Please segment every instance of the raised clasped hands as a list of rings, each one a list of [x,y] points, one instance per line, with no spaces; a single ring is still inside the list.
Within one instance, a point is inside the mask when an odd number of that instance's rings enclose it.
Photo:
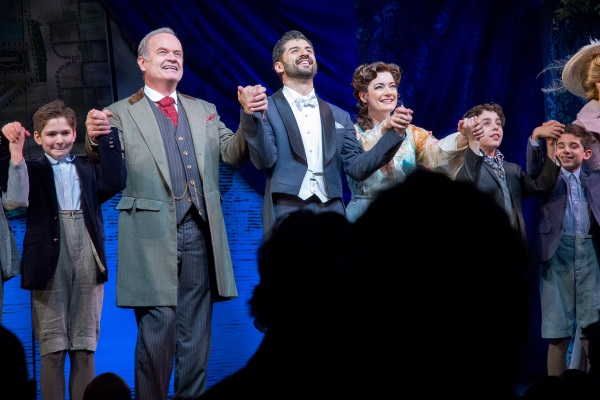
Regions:
[[[102,135],[110,134],[110,127],[108,118],[114,114],[108,110],[99,111],[101,110],[91,109],[87,115],[85,124],[87,130],[88,136],[93,143],[97,143],[97,138]]]
[[[2,129],[2,132],[6,138],[9,142],[9,149],[11,156],[11,160],[15,165],[20,163],[23,158],[23,149],[26,138],[31,134],[18,122],[7,123]]]
[[[469,117],[459,121],[458,124],[457,130],[469,140],[469,142],[475,141],[479,141],[484,135],[483,125],[482,124],[477,116],[473,117]]]
[[[383,121],[382,125],[382,133],[386,132],[393,129],[400,135],[404,135],[407,128],[412,121],[413,110],[406,108],[403,106],[398,106],[390,116]]]
[[[547,146],[553,146],[560,137],[564,132],[565,125],[557,121],[553,120],[545,121],[541,126],[535,128],[533,132],[531,137],[534,141],[538,142],[542,138],[546,139]]]
[[[480,140],[484,135],[484,131],[483,126],[476,115],[475,117],[470,117],[460,120],[457,127],[458,131],[468,139],[469,146],[474,153],[479,154],[480,150]]]
[[[268,102],[266,94],[266,88],[258,84],[258,85],[242,87],[243,86],[238,86],[238,99],[242,107],[246,113],[251,114],[255,112],[265,112],[268,107]]]

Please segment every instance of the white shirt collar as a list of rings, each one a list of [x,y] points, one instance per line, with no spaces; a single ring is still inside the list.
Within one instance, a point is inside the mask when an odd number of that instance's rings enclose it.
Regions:
[[[293,104],[296,99],[298,98],[307,97],[302,95],[294,90],[284,85],[282,91],[285,97],[289,104]],[[310,95],[315,93],[314,88],[313,89],[307,96],[311,96]]]
[[[58,160],[55,159],[46,153],[45,154],[45,155],[51,164],[55,165],[61,162],[74,162],[72,161],[76,158],[75,157],[70,154],[65,157],[65,158]]]
[[[149,97],[151,101],[156,102],[157,102],[164,98],[165,96],[151,88],[147,86],[144,86],[144,94]],[[177,95],[176,91],[174,91],[167,97],[170,97],[174,99],[175,104],[177,104]]]

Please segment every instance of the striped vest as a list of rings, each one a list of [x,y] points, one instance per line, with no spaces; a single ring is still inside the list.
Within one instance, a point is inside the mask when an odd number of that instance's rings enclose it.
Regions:
[[[163,114],[155,103],[148,98],[157,121],[161,134],[168,162],[174,199],[176,207],[176,218],[178,225],[193,203],[204,220],[206,220],[202,184],[196,159],[195,151],[190,128],[186,113],[182,106],[178,104],[178,124],[177,129],[170,119]]]

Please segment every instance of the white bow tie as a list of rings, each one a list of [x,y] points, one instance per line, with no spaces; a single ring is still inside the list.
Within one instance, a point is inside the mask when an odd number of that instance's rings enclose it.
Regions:
[[[312,94],[307,96],[295,98],[297,99],[294,102],[299,111],[301,111],[305,107],[316,107],[317,103],[317,99],[314,93]]]

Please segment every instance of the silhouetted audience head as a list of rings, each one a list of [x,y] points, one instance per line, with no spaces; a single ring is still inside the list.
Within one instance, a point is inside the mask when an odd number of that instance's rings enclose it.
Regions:
[[[249,303],[257,324],[268,329],[259,348],[244,368],[211,387],[201,398],[206,399],[258,398],[263,399],[303,399],[316,397],[329,398],[351,398],[347,395],[354,386],[346,385],[346,370],[353,370],[356,366],[344,364],[343,353],[355,351],[345,347],[346,326],[341,319],[340,304],[342,290],[339,285],[349,225],[345,217],[336,213],[315,214],[306,210],[298,210],[279,220],[258,251],[258,265],[260,280]]]
[[[409,396],[432,398],[510,398],[514,396],[514,379],[525,332],[525,289],[524,272],[527,265],[526,250],[517,231],[512,229],[505,212],[490,198],[471,185],[452,181],[441,174],[419,170],[409,176],[404,183],[381,193],[361,218],[355,223],[352,236],[357,239],[351,267],[345,273],[352,280],[349,298],[355,300],[351,308],[357,317],[356,340],[363,345],[365,383],[368,387],[364,398],[383,398]]]
[[[123,378],[116,374],[111,372],[106,372],[99,375],[92,379],[86,388],[83,396],[83,400],[132,400],[131,390]]]
[[[533,383],[526,391],[523,396],[523,400],[562,400],[567,399],[588,400],[597,399],[598,397],[595,391],[593,380],[590,375],[585,372],[580,370],[571,369],[565,371],[560,377],[554,376],[548,376],[540,379]]]
[[[589,340],[588,351],[588,357],[590,376],[592,377],[597,393],[600,393],[600,321],[599,321],[581,330]]]
[[[561,378],[562,378],[571,382],[577,387],[575,394],[577,394],[576,398],[581,400],[594,399],[598,399],[600,394],[595,387],[594,380],[590,374],[585,371],[577,369],[568,369],[562,373]]]
[[[547,400],[558,399],[563,400],[568,398],[572,398],[571,396],[575,387],[573,383],[557,376],[546,376],[536,381],[527,389],[522,398],[525,400]]]
[[[339,266],[342,260],[349,224],[343,216],[335,213],[316,214],[306,210],[299,210],[280,219],[258,251],[258,267],[260,282],[256,287],[250,302],[251,312],[261,326],[271,329],[281,327],[300,329],[310,328],[318,322],[323,323],[323,319],[329,320],[336,315],[334,308],[338,297],[338,280]]]
[[[27,400],[36,398],[36,388],[34,380],[28,380],[28,374],[24,349],[19,339],[11,332],[3,326],[0,326],[0,398],[23,399]]]

